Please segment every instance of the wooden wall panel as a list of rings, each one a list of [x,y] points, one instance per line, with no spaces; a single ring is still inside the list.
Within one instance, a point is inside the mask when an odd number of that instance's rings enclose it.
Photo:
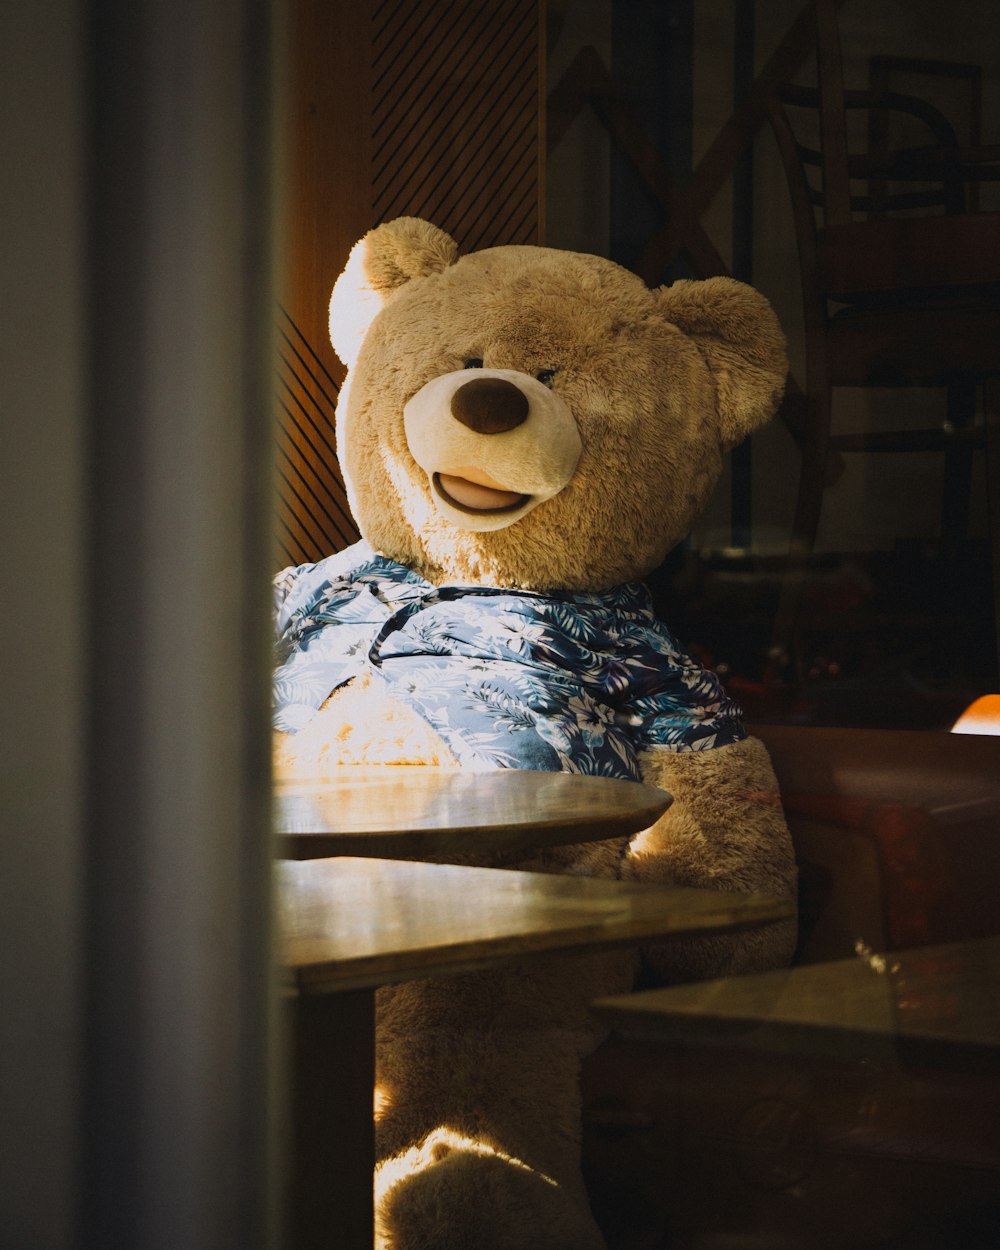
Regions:
[[[543,0],[288,0],[284,105],[280,121],[284,155],[284,255],[279,326],[277,486],[277,544],[280,564],[318,559],[356,540],[334,452],[333,414],[343,370],[327,340],[327,306],[330,290],[354,242],[373,226],[404,214],[424,217],[452,234],[463,252],[497,244],[542,242],[544,203],[544,92]]]
[[[321,358],[313,350],[294,321],[283,310],[279,312],[277,388],[278,426],[275,453],[275,477],[279,499],[276,518],[276,539],[279,567],[304,562],[344,548],[357,540],[357,530],[350,515],[334,449],[334,415],[338,386]]]
[[[540,106],[541,66],[540,14],[537,0],[498,0],[492,3],[386,2],[379,7],[386,17],[374,31],[372,49],[372,208],[376,222],[406,214],[425,217],[454,236],[464,251],[500,243],[539,242],[542,176],[540,130],[543,112]]]

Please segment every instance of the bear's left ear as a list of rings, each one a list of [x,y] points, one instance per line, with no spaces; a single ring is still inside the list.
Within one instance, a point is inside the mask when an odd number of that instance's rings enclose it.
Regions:
[[[715,277],[701,281],[679,280],[654,292],[658,312],[698,344],[716,380],[721,440],[727,451],[773,415],[783,394],[787,373],[787,360],[784,336],[770,303],[755,289],[728,277]]]
[[[332,345],[342,362],[349,368],[353,365],[366,331],[378,312],[395,291],[409,281],[442,271],[454,262],[458,247],[449,235],[429,223],[417,218],[403,217],[384,224],[369,232],[352,249],[347,265],[334,286],[329,309],[329,328]]]

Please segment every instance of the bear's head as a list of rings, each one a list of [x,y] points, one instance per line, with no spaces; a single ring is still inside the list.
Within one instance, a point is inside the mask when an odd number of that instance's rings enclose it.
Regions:
[[[782,332],[767,301],[753,289],[728,278],[682,281],[651,291],[633,274],[600,257],[531,246],[500,246],[457,258],[455,243],[427,222],[403,217],[376,228],[357,244],[330,300],[332,345],[349,369],[337,408],[338,451],[355,519],[370,546],[436,583],[455,582],[538,590],[599,590],[646,576],[686,534],[718,479],[723,454],[774,413],[787,372]]]

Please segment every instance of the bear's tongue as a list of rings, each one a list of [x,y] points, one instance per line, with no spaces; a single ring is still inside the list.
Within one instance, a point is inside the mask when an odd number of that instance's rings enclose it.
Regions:
[[[482,485],[462,477],[442,473],[438,475],[439,482],[445,493],[458,504],[474,510],[491,511],[512,506],[524,498],[522,494]]]

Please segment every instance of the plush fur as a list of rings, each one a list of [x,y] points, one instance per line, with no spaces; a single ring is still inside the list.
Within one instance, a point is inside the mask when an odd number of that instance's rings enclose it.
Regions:
[[[426,222],[403,218],[374,230],[356,246],[330,300],[331,341],[349,369],[337,411],[338,451],[354,516],[371,547],[432,581],[543,591],[599,591],[645,576],[685,534],[718,480],[723,454],[774,413],[787,368],[781,331],[766,301],[752,289],[724,277],[649,290],[634,276],[604,259],[534,247],[497,247],[457,259],[453,240]],[[391,1250],[600,1250],[603,1242],[590,1214],[580,1175],[579,1064],[601,1036],[586,1007],[591,998],[632,986],[639,957],[618,953],[542,961],[463,977],[402,985],[380,993],[378,1024],[378,1243]],[[643,777],[673,793],[675,803],[657,825],[631,840],[547,849],[518,867],[793,895],[796,874],[775,780],[764,747],[751,739],[703,751],[648,750],[642,758]],[[421,717],[369,683],[359,681],[334,693],[306,729],[276,743],[279,774],[322,776],[349,764],[429,763],[457,768],[455,756]],[[778,966],[790,958],[796,931],[789,924],[666,946],[645,953],[662,978],[674,981]],[[499,406],[482,419],[516,424],[495,434],[455,419],[452,397],[467,375],[495,379]],[[461,501],[494,491],[497,507],[480,513]],[[524,395],[508,413],[509,384]]]

